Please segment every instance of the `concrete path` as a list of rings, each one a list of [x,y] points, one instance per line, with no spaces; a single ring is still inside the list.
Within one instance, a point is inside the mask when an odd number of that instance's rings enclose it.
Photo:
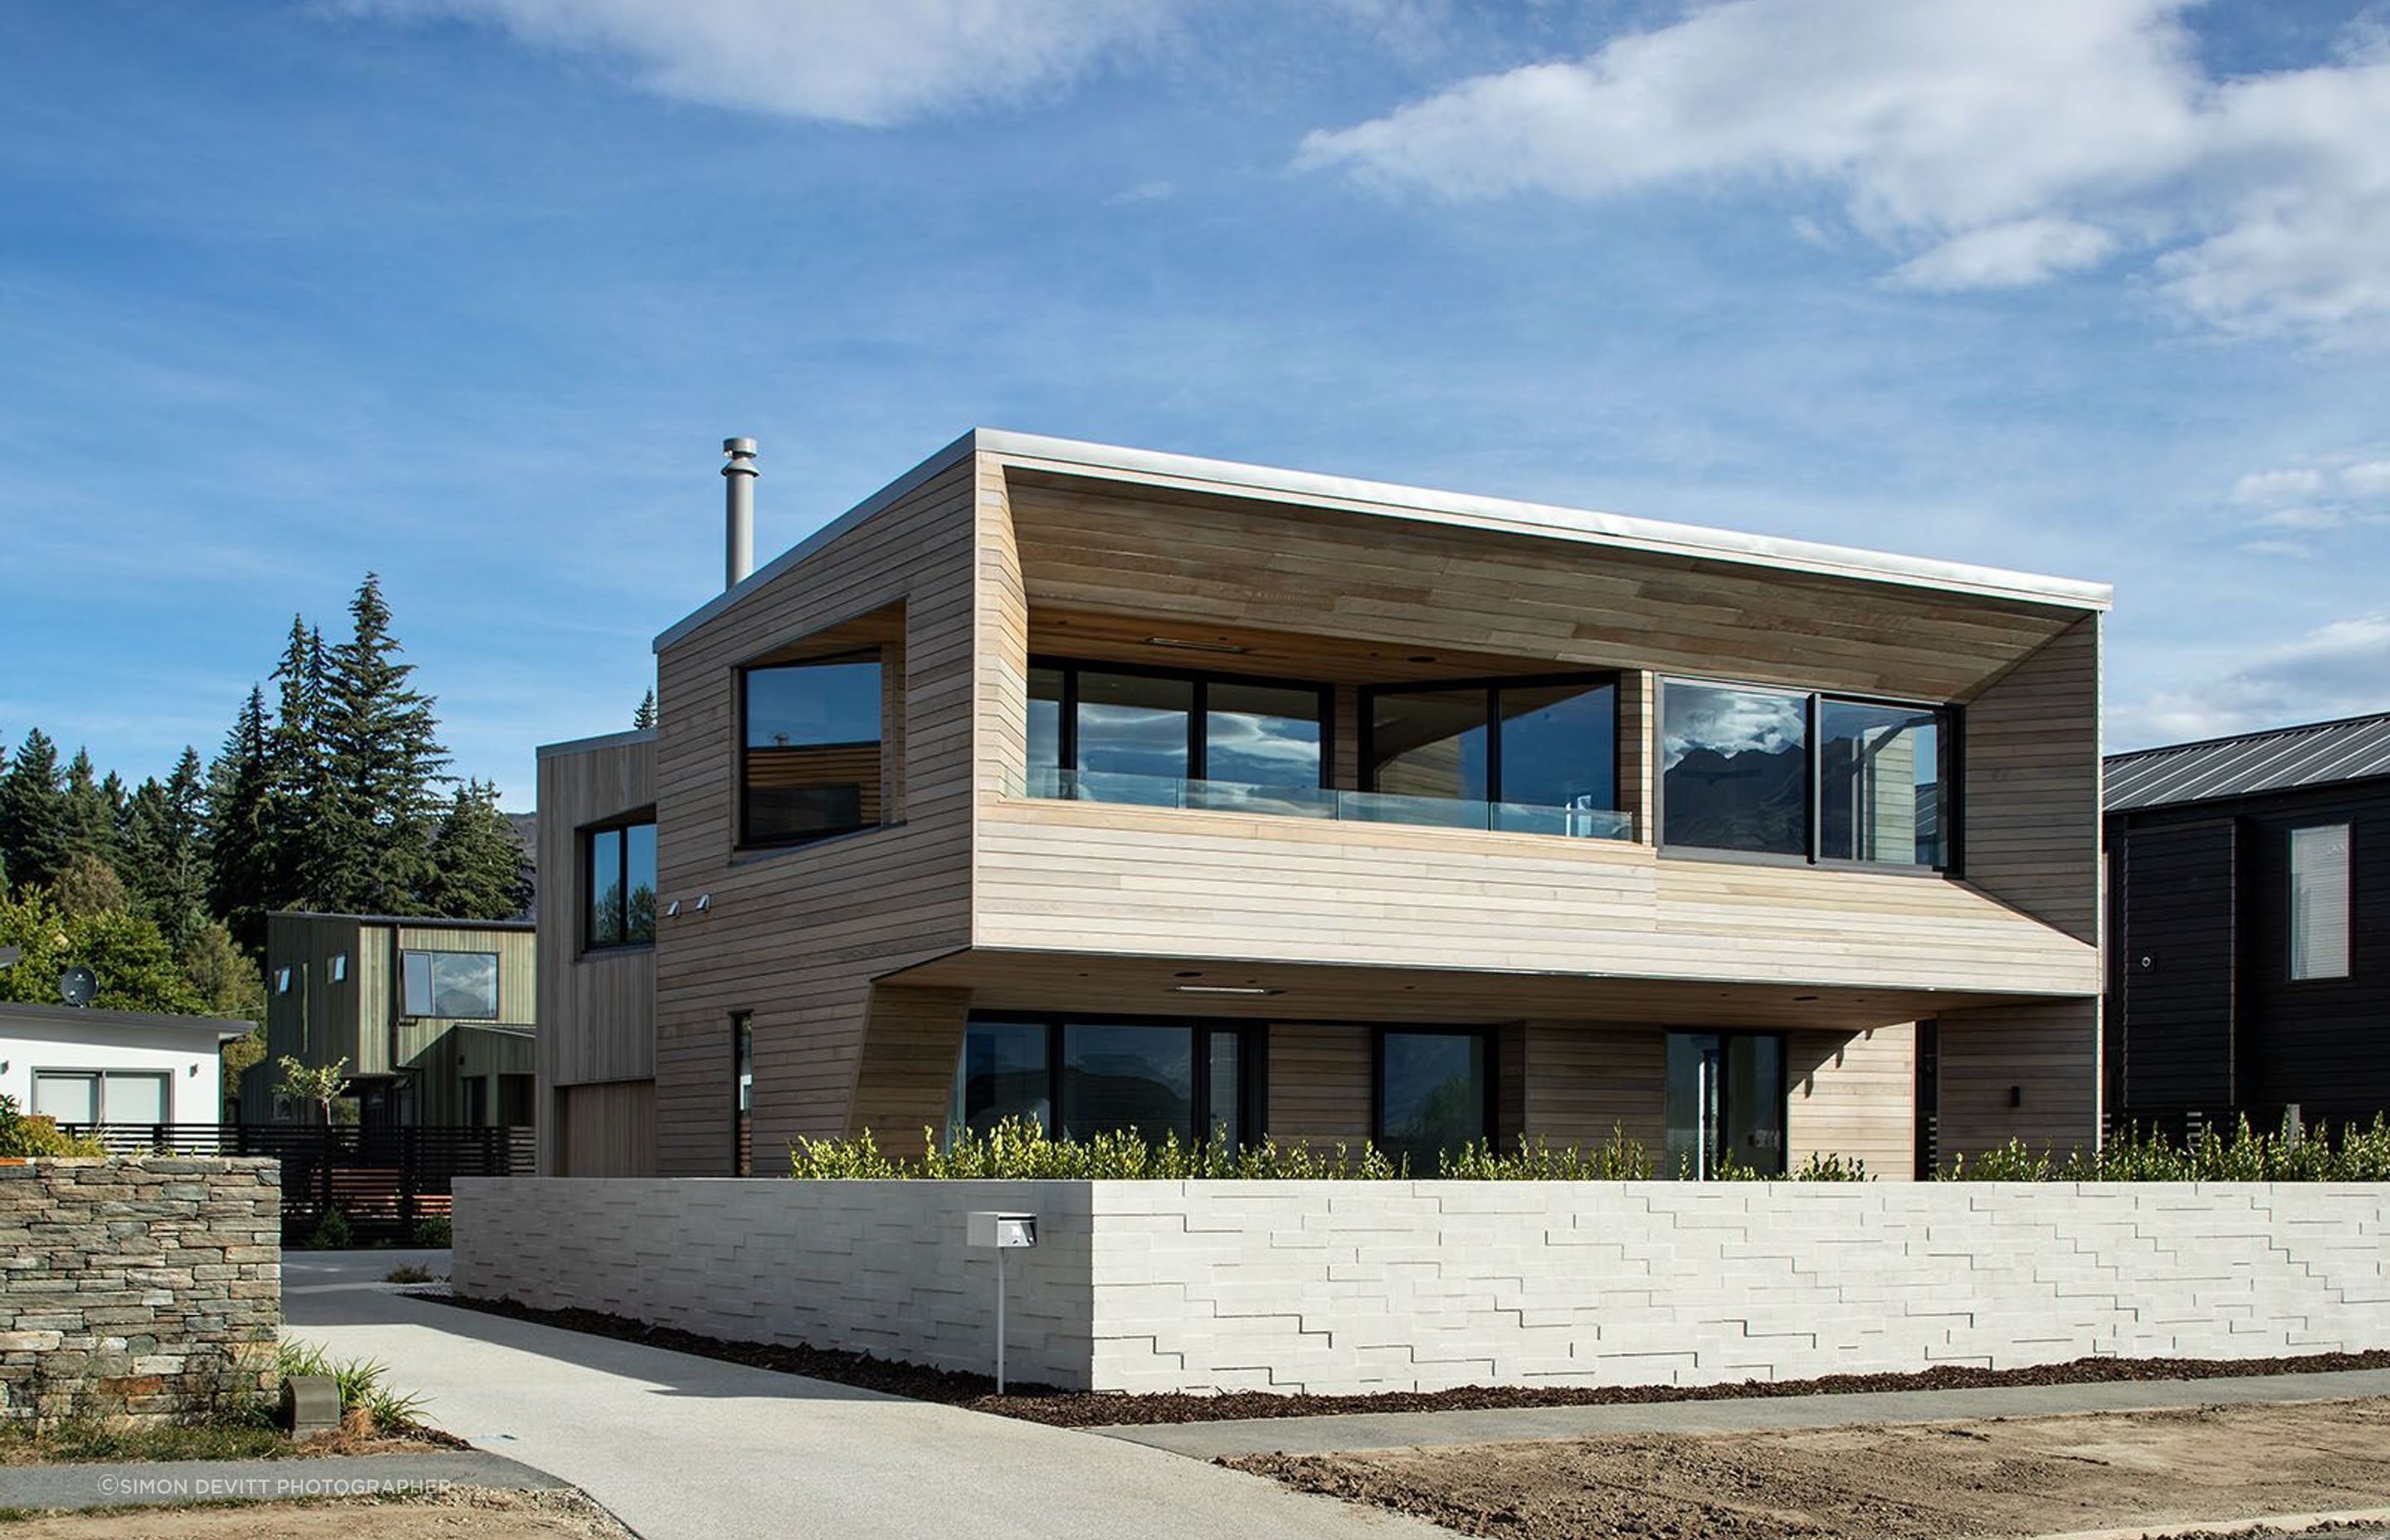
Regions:
[[[1291,1454],[1576,1438],[1625,1433],[1700,1433],[2037,1416],[2390,1395],[2390,1370],[2358,1370],[2185,1380],[2159,1380],[1512,1409],[1364,1414],[1099,1429],[1111,1437],[1201,1459],[1277,1452]]]
[[[421,1493],[456,1485],[542,1490],[567,1484],[516,1461],[477,1450],[441,1450],[420,1454],[271,1459],[133,1462],[0,1467],[0,1508],[73,1509],[96,1507],[174,1505],[202,1500],[280,1500],[385,1493]]]
[[[286,1334],[387,1363],[394,1387],[425,1392],[427,1418],[453,1433],[576,1484],[648,1540],[813,1536],[856,1540],[957,1534],[989,1540],[1128,1540],[1132,1537],[1229,1534],[1252,1540],[1451,1540],[1448,1533],[1133,1444],[921,1403],[405,1298],[379,1281],[393,1264],[392,1252],[290,1253],[284,1260]]]

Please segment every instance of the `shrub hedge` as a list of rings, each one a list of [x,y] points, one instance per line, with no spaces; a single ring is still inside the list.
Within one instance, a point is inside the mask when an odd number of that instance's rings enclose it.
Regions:
[[[1268,1140],[1236,1149],[1220,1136],[1189,1146],[1173,1134],[1152,1142],[1131,1129],[1080,1139],[1049,1137],[1035,1119],[1006,1119],[990,1131],[966,1134],[943,1149],[933,1130],[924,1129],[925,1155],[906,1158],[880,1149],[868,1131],[848,1139],[797,1139],[792,1146],[790,1174],[796,1178],[1136,1180],[1390,1180],[1429,1175],[1453,1180],[1649,1180],[1662,1174],[1646,1146],[1614,1127],[1608,1142],[1597,1146],[1554,1145],[1540,1137],[1500,1149],[1484,1141],[1440,1154],[1433,1173],[1413,1171],[1407,1158],[1363,1141],[1319,1148]],[[2129,1130],[2095,1152],[2075,1149],[2063,1156],[2018,1142],[1975,1157],[1957,1157],[1937,1174],[1941,1180],[2075,1182],[2163,1181],[2390,1181],[2390,1121],[2377,1116],[2371,1125],[2255,1133],[2244,1119],[2229,1136],[2211,1127],[2185,1146],[2169,1143],[2153,1131]],[[1727,1159],[1717,1180],[1870,1181],[1863,1161],[1812,1152],[1802,1165],[1779,1177]]]
[[[21,1114],[14,1098],[0,1093],[0,1158],[102,1157],[109,1153],[96,1139],[66,1136],[48,1116]]]
[[[1006,1119],[985,1133],[966,1133],[942,1150],[934,1131],[924,1129],[924,1156],[898,1157],[880,1149],[867,1131],[852,1139],[797,1139],[791,1147],[791,1175],[799,1178],[1150,1180],[1391,1180],[1428,1175],[1455,1180],[1645,1180],[1654,1175],[1654,1161],[1644,1146],[1615,1128],[1607,1143],[1588,1148],[1521,1138],[1510,1149],[1497,1149],[1485,1140],[1439,1156],[1436,1171],[1413,1173],[1407,1156],[1381,1149],[1367,1140],[1317,1149],[1303,1144],[1281,1146],[1267,1138],[1239,1148],[1217,1136],[1190,1146],[1173,1134],[1152,1142],[1132,1129],[1079,1138],[1050,1138],[1035,1119]],[[1865,1180],[1862,1162],[1813,1157],[1790,1180]],[[1730,1166],[1722,1175],[1758,1180],[1758,1173]]]
[[[2370,1126],[2353,1124],[2258,1132],[2244,1116],[2228,1136],[2208,1125],[2196,1138],[2178,1145],[2152,1130],[2130,1129],[2091,1152],[2076,1148],[2062,1158],[2047,1148],[2037,1151],[2019,1141],[1974,1157],[1956,1157],[1940,1174],[1944,1180],[2094,1182],[2170,1181],[2390,1182],[2390,1121],[2378,1114]]]

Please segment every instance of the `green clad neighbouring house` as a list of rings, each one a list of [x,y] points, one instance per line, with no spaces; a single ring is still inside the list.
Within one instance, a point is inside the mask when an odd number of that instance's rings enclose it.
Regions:
[[[267,1063],[242,1079],[240,1116],[243,1122],[303,1122],[317,1115],[305,1101],[278,1094],[275,1065],[288,1056],[314,1068],[347,1061],[346,1096],[366,1125],[512,1126],[532,1124],[535,1079],[536,940],[533,922],[282,912],[267,917]]]

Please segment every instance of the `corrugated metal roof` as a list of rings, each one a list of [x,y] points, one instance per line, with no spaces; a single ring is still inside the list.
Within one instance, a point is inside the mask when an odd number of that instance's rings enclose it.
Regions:
[[[2390,776],[2390,712],[2370,715],[2135,751],[2105,759],[2105,806],[2109,812],[2242,796],[2260,792]]]

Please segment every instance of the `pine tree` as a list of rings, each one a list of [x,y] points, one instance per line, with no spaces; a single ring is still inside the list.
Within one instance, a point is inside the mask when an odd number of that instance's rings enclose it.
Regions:
[[[326,846],[327,765],[319,733],[326,682],[326,661],[320,633],[295,613],[283,654],[272,675],[278,687],[278,710],[265,735],[268,789],[262,815],[267,857],[264,907],[307,905],[335,862]]]
[[[263,947],[265,912],[284,901],[276,890],[274,844],[267,813],[272,790],[268,730],[263,689],[253,687],[208,774],[202,848],[208,874],[209,907],[225,920],[239,945],[253,953]]]
[[[430,848],[431,875],[423,894],[430,912],[445,917],[488,919],[510,918],[521,913],[529,901],[529,891],[523,850],[510,824],[499,809],[495,784],[469,780],[456,791],[449,811]]]
[[[113,866],[120,856],[116,837],[116,809],[97,777],[96,769],[86,751],[79,749],[68,766],[60,806],[61,834],[69,857],[89,856]]]
[[[652,730],[658,725],[658,716],[654,688],[650,687],[635,712],[633,725],[635,730]]]
[[[391,615],[376,574],[368,573],[352,602],[353,635],[328,651],[315,726],[324,763],[324,794],[310,836],[320,865],[306,897],[320,907],[370,913],[420,913],[421,895],[430,875],[430,847],[440,813],[436,789],[450,760],[440,743],[432,699],[411,687],[414,665],[397,661],[403,648],[390,631]]]
[[[19,888],[50,883],[62,871],[71,853],[65,833],[65,801],[56,746],[39,728],[31,729],[0,783],[0,857],[5,857],[12,883]]]
[[[136,903],[158,925],[178,956],[195,933],[209,921],[209,875],[202,847],[206,792],[205,775],[196,751],[186,746],[166,781],[146,780],[130,797],[122,825],[123,873]]]

